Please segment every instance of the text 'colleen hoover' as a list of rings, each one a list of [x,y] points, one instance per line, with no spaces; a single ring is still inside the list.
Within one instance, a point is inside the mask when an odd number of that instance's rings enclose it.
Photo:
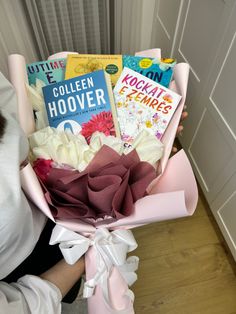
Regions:
[[[94,107],[103,105],[107,104],[104,95],[104,90],[100,88],[91,90],[88,89],[94,88],[94,82],[92,76],[84,79],[72,82],[68,82],[64,85],[61,85],[52,89],[52,92],[55,100],[48,102],[48,110],[51,118],[57,117],[59,115],[66,115],[69,113],[74,113],[74,112],[87,110]]]

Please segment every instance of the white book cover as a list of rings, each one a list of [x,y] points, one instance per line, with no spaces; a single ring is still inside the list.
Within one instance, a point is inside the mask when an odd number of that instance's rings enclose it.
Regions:
[[[122,140],[129,145],[131,145],[134,139],[138,134],[138,133],[144,129],[155,135],[159,140],[162,137],[181,99],[181,96],[169,89],[146,77],[126,67],[125,66],[122,72],[113,91],[116,107],[119,126]]]

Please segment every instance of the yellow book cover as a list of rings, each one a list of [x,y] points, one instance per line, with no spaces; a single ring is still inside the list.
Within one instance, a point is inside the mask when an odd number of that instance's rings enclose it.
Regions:
[[[94,71],[102,69],[107,73],[110,74],[111,79],[112,87],[114,87],[123,69],[122,59],[122,55],[110,55],[88,54],[72,54],[67,56],[66,68],[65,75],[65,79],[67,79],[93,72]]]

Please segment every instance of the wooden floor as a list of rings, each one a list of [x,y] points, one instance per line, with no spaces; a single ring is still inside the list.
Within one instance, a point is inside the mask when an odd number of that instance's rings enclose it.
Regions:
[[[166,222],[156,223],[132,230],[139,246],[134,255],[140,256],[140,262],[138,272],[138,281],[131,287],[135,294],[135,314],[231,314],[236,313],[236,287],[235,264],[222,238],[218,228],[202,196],[200,196],[197,209],[192,217],[178,219]]]

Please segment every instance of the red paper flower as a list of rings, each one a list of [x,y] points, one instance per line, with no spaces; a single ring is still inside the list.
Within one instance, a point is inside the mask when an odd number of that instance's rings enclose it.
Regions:
[[[35,161],[34,160],[33,168],[36,174],[42,181],[43,183],[46,180],[51,168],[52,168],[52,160],[47,160],[40,158]]]
[[[46,180],[42,183],[45,190],[45,196],[55,217],[61,219],[65,218],[86,220],[91,223],[91,218],[95,220],[99,218],[112,217],[112,219],[119,219],[132,214],[135,202],[139,199],[146,195],[146,189],[149,184],[156,176],[155,169],[149,163],[140,161],[137,152],[134,150],[127,155],[120,155],[108,146],[104,145],[95,156],[86,169],[82,172],[55,168],[51,168]]]
[[[89,144],[91,136],[94,132],[98,131],[103,133],[108,136],[108,135],[112,135],[115,136],[114,122],[113,121],[112,113],[104,111],[96,115],[92,115],[92,117],[87,123],[83,123],[82,125],[82,129],[81,134],[85,137]]]

